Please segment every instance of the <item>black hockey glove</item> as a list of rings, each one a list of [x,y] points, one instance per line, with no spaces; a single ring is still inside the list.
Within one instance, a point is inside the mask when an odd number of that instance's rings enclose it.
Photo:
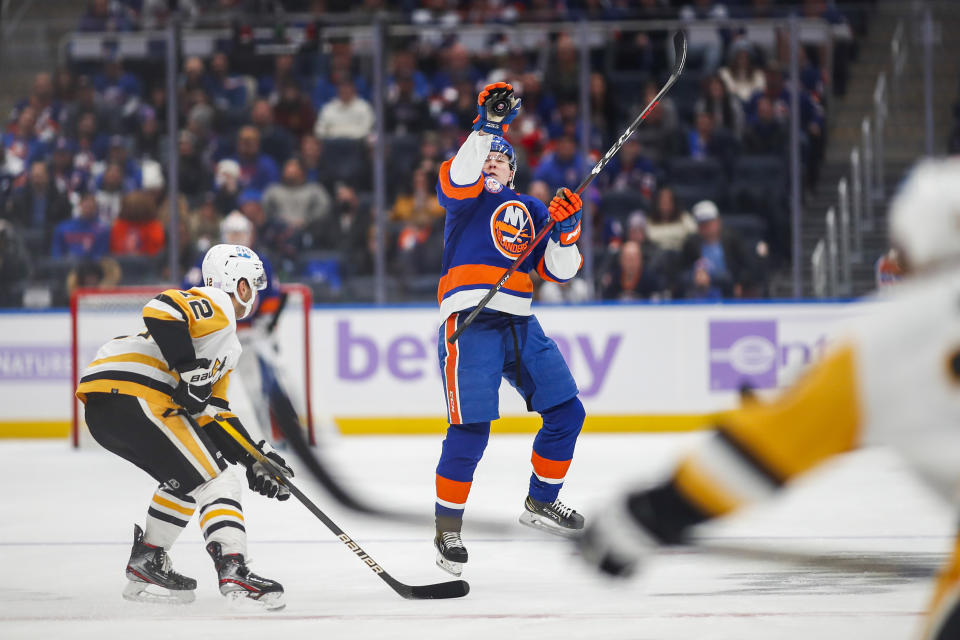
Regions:
[[[191,414],[201,413],[205,409],[212,392],[211,379],[212,381],[211,363],[209,359],[204,358],[183,363],[175,367],[180,375],[180,381],[173,394],[172,399]]]
[[[270,498],[275,498],[280,501],[285,501],[291,496],[288,488],[277,480],[271,470],[260,462],[256,461],[247,468],[246,475],[250,489]],[[281,456],[267,444],[262,439],[257,447],[265,456],[279,468],[285,477],[293,477],[294,473]]]

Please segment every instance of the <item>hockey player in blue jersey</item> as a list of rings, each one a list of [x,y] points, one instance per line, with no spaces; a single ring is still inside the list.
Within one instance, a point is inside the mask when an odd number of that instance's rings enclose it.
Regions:
[[[439,330],[438,351],[447,406],[449,426],[436,472],[436,531],[437,565],[458,576],[468,556],[460,535],[464,511],[475,469],[487,444],[491,421],[498,418],[498,388],[505,377],[526,401],[528,410],[540,413],[544,421],[534,441],[532,456],[533,471],[520,523],[566,536],[583,528],[584,518],[557,499],[585,416],[574,380],[555,342],[546,336],[530,310],[533,288],[530,272],[535,270],[543,279],[562,283],[574,277],[583,262],[576,244],[580,234],[581,202],[577,194],[564,187],[547,207],[535,198],[515,192],[513,183],[517,161],[513,147],[502,137],[521,107],[510,84],[498,83],[486,86],[478,98],[478,115],[471,133],[455,156],[442,164],[436,193],[446,212],[443,260],[438,299],[444,321]],[[534,250],[454,344],[447,339],[551,218],[557,222],[549,239]]]

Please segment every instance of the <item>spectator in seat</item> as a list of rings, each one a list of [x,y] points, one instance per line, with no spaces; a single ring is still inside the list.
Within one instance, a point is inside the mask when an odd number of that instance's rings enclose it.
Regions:
[[[434,185],[429,184],[428,175],[425,171],[419,169],[414,171],[412,178],[412,185],[398,195],[390,212],[390,219],[394,221],[408,221],[420,213],[425,213],[432,221],[444,216],[444,209],[439,205]]]
[[[240,207],[238,201],[242,191],[240,181],[240,165],[235,160],[225,159],[217,163],[214,176],[214,198],[215,208],[222,217]]]
[[[684,243],[682,257],[684,280],[682,285],[685,298],[704,299],[717,299],[742,296],[743,290],[742,279],[748,270],[747,253],[740,237],[735,232],[723,228],[718,209],[712,201],[704,200],[693,206],[693,215],[697,222],[697,232],[688,236]]]
[[[89,0],[87,9],[78,26],[78,31],[93,32],[126,31],[132,30],[134,25],[124,7],[111,5],[110,0]]]
[[[653,162],[660,162],[671,150],[672,142],[677,132],[679,119],[676,106],[669,95],[663,98],[656,107],[646,117],[643,124],[634,135],[639,139],[643,146],[650,154]],[[642,104],[634,106],[630,113],[638,112],[645,106],[651,102],[660,90],[659,85],[653,81],[648,81],[644,86]]]
[[[67,197],[58,192],[50,177],[45,163],[37,160],[30,167],[28,184],[15,192],[9,200],[6,218],[24,230],[31,230],[42,238],[44,250],[50,247],[50,241],[54,227],[61,222],[71,217],[71,207]]]
[[[113,255],[127,255],[156,256],[164,249],[165,241],[164,227],[158,219],[157,207],[153,197],[142,191],[128,193],[123,198],[119,215],[111,230],[110,248]]]
[[[613,191],[619,191],[630,190],[642,193],[645,198],[651,199],[657,187],[657,170],[651,161],[644,155],[641,142],[635,135],[626,141],[618,154],[612,159],[602,175],[606,174],[604,180],[606,188]]]
[[[309,182],[321,182],[322,146],[321,141],[311,134],[307,134],[300,138],[300,151],[299,156]]]
[[[112,224],[119,214],[121,208],[123,196],[127,192],[124,187],[124,175],[122,166],[112,162],[107,167],[100,179],[95,195],[102,220],[108,224]]]
[[[266,100],[256,100],[253,105],[250,114],[250,123],[259,132],[260,140],[260,150],[273,159],[278,167],[294,152],[296,141],[290,132],[274,122],[274,110]]]
[[[729,65],[719,68],[718,75],[729,93],[735,96],[745,105],[755,93],[765,90],[765,75],[762,69],[755,66],[751,44],[744,41],[738,41],[732,45],[729,57]]]
[[[401,276],[411,277],[418,275],[435,274],[442,260],[443,248],[443,221],[424,206],[414,208],[406,219],[397,239],[397,251],[396,264]]]
[[[96,197],[91,193],[85,193],[80,199],[76,216],[58,224],[54,230],[51,252],[51,256],[55,258],[74,258],[99,259],[109,251],[110,239],[110,228],[101,222]]]
[[[658,279],[645,269],[642,251],[640,244],[634,241],[626,241],[620,249],[617,261],[612,268],[601,276],[601,298],[605,300],[618,300],[625,301],[629,300],[658,299],[662,288]]]
[[[414,76],[411,72],[402,72],[395,77],[395,82],[388,91],[385,110],[385,126],[386,132],[392,135],[418,134],[422,132],[429,122],[429,108],[425,99],[417,94]]]
[[[22,287],[30,273],[31,266],[29,253],[15,226],[8,220],[0,219],[0,306],[7,307],[21,307],[23,302]]]
[[[54,87],[51,73],[42,72],[35,76],[30,95],[17,103],[11,113],[11,121],[16,121],[24,108],[29,107],[34,110],[35,116],[34,131],[38,138],[46,143],[50,142],[58,135],[60,128],[60,117],[62,109],[62,105],[60,101],[54,99]]]
[[[212,176],[196,145],[196,138],[189,130],[182,130],[178,137],[178,183],[180,190],[187,198],[189,202],[196,204],[209,189],[212,180]]]
[[[372,108],[368,102],[357,95],[356,89],[351,79],[347,78],[341,80],[337,86],[337,97],[326,104],[321,110],[315,126],[315,135],[320,138],[336,138],[365,139],[371,132],[374,122],[374,114]]]
[[[712,158],[719,161],[726,167],[730,167],[737,150],[735,141],[730,133],[724,129],[717,127],[713,114],[709,112],[702,111],[695,114],[694,126],[677,139],[676,154],[695,159],[701,159]]]
[[[67,301],[71,297],[74,290],[78,288],[112,288],[117,286],[122,278],[122,269],[116,260],[108,256],[104,256],[98,260],[84,260],[71,270],[66,279]]]
[[[71,203],[77,203],[80,192],[86,191],[86,182],[87,176],[82,172],[75,170],[74,165],[74,148],[70,141],[64,137],[59,137],[55,141],[50,159],[49,168],[50,178],[58,192],[68,197]]]
[[[703,83],[704,88],[702,94],[695,104],[695,112],[708,112],[712,114],[715,123],[729,132],[738,140],[742,136],[745,118],[742,104],[738,98],[729,93],[717,74],[706,77]]]
[[[348,185],[341,183],[335,186],[334,214],[335,218],[335,231],[337,235],[337,248],[345,253],[349,274],[365,274],[371,271],[372,259],[370,234],[371,230],[371,216],[369,210],[362,206],[354,189]]]
[[[280,86],[278,98],[273,108],[273,118],[276,123],[291,134],[297,140],[313,132],[316,118],[316,112],[311,102],[302,92],[298,84],[288,79]]]
[[[253,188],[262,191],[279,180],[279,172],[276,162],[271,156],[261,152],[261,140],[259,130],[253,126],[243,126],[237,134],[236,154],[233,159],[239,164],[240,174],[238,183],[241,189]]]
[[[326,238],[331,218],[331,200],[329,194],[320,184],[307,182],[304,168],[299,158],[291,158],[284,164],[281,182],[270,186],[263,195],[263,208],[268,220],[281,220],[291,232],[299,237],[302,248],[310,248],[313,244],[313,237]]]
[[[109,115],[119,121],[123,114],[132,112],[137,108],[142,97],[142,87],[139,79],[136,75],[126,71],[122,59],[115,53],[110,55],[104,64],[102,73],[94,75],[93,80],[94,87]]]
[[[209,73],[203,80],[203,86],[193,88],[203,88],[211,98],[214,106],[232,121],[242,116],[248,101],[247,86],[242,77],[230,74],[230,60],[224,52],[216,52],[211,59]]]
[[[663,251],[679,251],[683,245],[684,241],[688,234],[696,232],[697,225],[692,216],[678,206],[672,188],[664,186],[656,194],[652,214],[648,220],[647,231],[650,240]]]
[[[267,100],[271,103],[275,103],[279,100],[281,91],[284,84],[291,83],[302,89],[303,85],[302,81],[295,71],[295,60],[293,55],[287,54],[283,54],[273,57],[273,74],[263,75],[258,78],[257,92],[259,97]]]
[[[555,193],[560,187],[570,184],[578,184],[586,174],[587,169],[585,157],[577,151],[577,143],[571,135],[564,135],[557,141],[554,151],[550,154],[545,155],[533,174],[533,180],[542,180],[548,184],[551,193]]]
[[[743,146],[744,152],[749,154],[782,155],[787,149],[789,134],[785,123],[776,119],[774,115],[773,103],[767,96],[760,96],[755,103],[756,115],[747,127],[743,140]]]
[[[36,135],[36,109],[27,105],[20,113],[15,123],[8,132],[3,135],[3,146],[6,151],[7,167],[18,177],[24,174],[33,163],[44,159],[48,152],[47,145]],[[26,175],[22,180],[14,186],[20,186],[26,182]]]

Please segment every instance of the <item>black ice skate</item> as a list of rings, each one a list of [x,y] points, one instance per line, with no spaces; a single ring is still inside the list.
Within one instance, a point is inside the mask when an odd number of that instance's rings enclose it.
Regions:
[[[234,604],[242,606],[240,602],[251,602],[261,608],[272,610],[282,609],[285,605],[283,598],[284,592],[282,585],[276,581],[261,577],[251,572],[246,565],[244,557],[239,554],[223,555],[220,543],[211,541],[205,547],[214,561],[218,574],[220,592]]]
[[[439,531],[438,529],[434,542],[437,552],[436,562],[439,567],[458,577],[462,575],[463,565],[468,559],[468,553],[462,541],[460,531]]]
[[[192,602],[195,598],[196,580],[172,571],[172,562],[163,548],[146,544],[143,540],[143,531],[139,525],[135,525],[133,546],[126,570],[127,584],[123,591],[123,598],[133,601],[176,604]]]
[[[572,537],[580,533],[584,526],[584,517],[574,510],[566,506],[558,499],[551,503],[537,501],[528,495],[524,504],[525,508],[519,519],[519,523],[557,535]]]

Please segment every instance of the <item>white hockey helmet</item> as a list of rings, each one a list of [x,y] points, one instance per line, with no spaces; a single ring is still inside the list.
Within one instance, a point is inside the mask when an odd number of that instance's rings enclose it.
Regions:
[[[227,244],[219,244],[210,248],[205,256],[201,267],[204,285],[220,289],[232,295],[245,309],[240,319],[248,317],[256,300],[256,291],[265,289],[267,285],[265,271],[262,262],[253,250],[241,245]],[[250,286],[252,292],[249,300],[245,302],[239,299],[237,292],[238,282],[244,278]]]
[[[907,265],[912,271],[922,271],[960,260],[960,158],[923,161],[915,167],[892,200],[889,219],[890,242],[899,250]]]

